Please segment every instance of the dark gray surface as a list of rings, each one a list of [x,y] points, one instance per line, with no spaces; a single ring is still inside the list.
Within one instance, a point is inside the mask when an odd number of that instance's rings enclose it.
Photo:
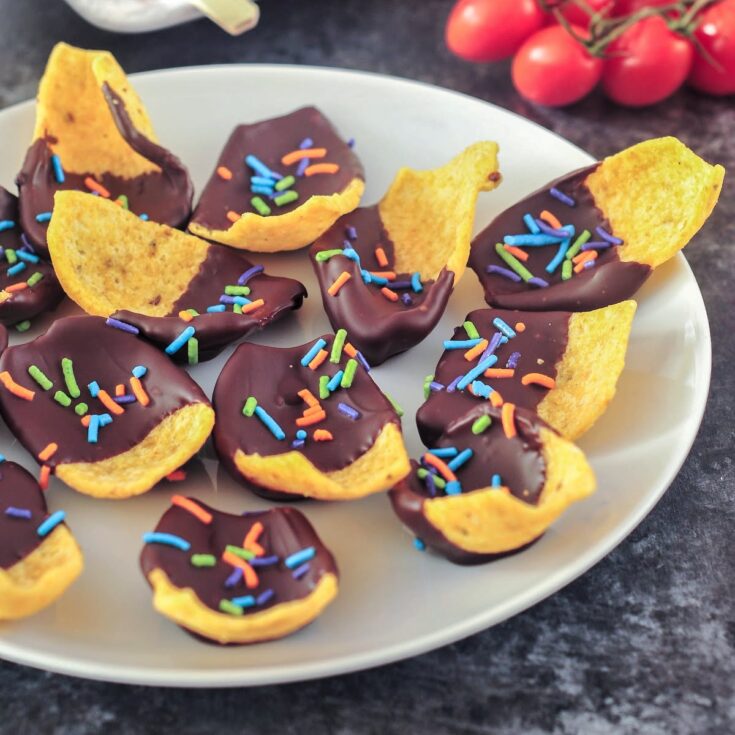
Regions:
[[[369,672],[304,684],[247,690],[191,691],[157,690],[92,683],[0,663],[0,733],[200,733],[447,733],[722,733],[735,731],[735,584],[733,429],[735,301],[732,290],[735,201],[727,183],[719,207],[687,255],[703,290],[712,328],[714,367],[711,396],[701,433],[683,470],[658,506],[624,544],[578,581],[526,613],[475,637],[424,656]],[[262,26],[241,39],[229,39],[206,21],[139,38],[118,36],[91,29],[57,0],[0,0],[0,108],[33,96],[49,50],[56,40],[113,50],[128,72],[180,65],[257,61],[331,65],[371,70],[420,79],[478,96],[530,117],[599,157],[650,136],[676,134],[703,156],[735,170],[735,101],[713,100],[685,91],[658,107],[641,112],[619,110],[597,96],[563,112],[539,110],[523,102],[512,90],[505,65],[476,67],[454,60],[442,47],[442,28],[450,0],[263,0]]]

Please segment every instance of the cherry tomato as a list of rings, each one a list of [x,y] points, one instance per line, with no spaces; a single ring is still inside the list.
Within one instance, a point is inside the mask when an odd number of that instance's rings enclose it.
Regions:
[[[453,53],[467,60],[480,62],[500,60],[511,56],[531,34],[541,28],[545,20],[545,15],[535,0],[459,0],[452,10],[447,22],[445,33],[446,44]]]
[[[615,0],[614,11],[614,15],[619,17],[620,16],[629,15],[641,9],[648,7],[658,7],[672,4],[672,0]]]
[[[513,60],[512,77],[516,88],[523,97],[539,104],[550,106],[562,106],[570,104],[587,95],[599,81],[602,70],[602,60],[590,55],[585,47],[574,38],[562,27],[558,25],[544,28],[533,35],[522,45]],[[584,38],[586,31],[578,26],[573,26],[575,32]]]
[[[684,83],[691,69],[694,51],[689,40],[671,31],[663,17],[653,16],[636,23],[607,47],[602,79],[603,88],[608,97],[620,104],[636,107],[654,104],[670,96]]]
[[[570,22],[585,28],[589,26],[590,17],[586,11],[571,0],[567,0],[562,9],[565,18]],[[587,3],[592,11],[607,15],[613,11],[614,4],[614,0],[587,0]]]
[[[700,53],[696,52],[689,81],[692,86],[701,91],[715,95],[724,95],[735,94],[735,0],[722,0],[724,1],[706,8],[700,17],[700,23],[694,35],[719,66],[715,66]]]

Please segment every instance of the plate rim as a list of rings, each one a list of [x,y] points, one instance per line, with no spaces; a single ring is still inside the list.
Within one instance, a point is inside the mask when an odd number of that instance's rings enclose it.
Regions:
[[[699,432],[708,401],[712,368],[712,348],[710,327],[703,295],[691,267],[680,251],[676,257],[696,286],[696,296],[692,304],[692,316],[702,330],[696,354],[706,377],[698,385],[696,400],[696,420],[690,422],[690,433],[685,442],[686,448],[646,500],[597,547],[577,559],[573,573],[555,573],[529,591],[493,609],[491,613],[483,611],[452,625],[414,639],[355,654],[348,654],[315,663],[282,664],[254,669],[238,668],[200,670],[93,663],[60,655],[31,651],[7,641],[0,634],[0,659],[52,672],[96,681],[147,686],[203,688],[257,686],[305,681],[370,669],[417,656],[461,640],[498,624],[536,605],[580,577],[615,549],[648,515],[671,485],[688,457]],[[232,73],[253,70],[270,73],[319,74],[369,78],[375,81],[421,88],[432,93],[438,92],[488,106],[541,130],[583,154],[593,163],[594,158],[580,147],[537,122],[491,102],[432,83],[374,72],[314,65],[239,63],[171,67],[129,74],[131,79],[182,74]],[[30,99],[15,103],[0,110],[0,118],[21,113],[35,102]]]

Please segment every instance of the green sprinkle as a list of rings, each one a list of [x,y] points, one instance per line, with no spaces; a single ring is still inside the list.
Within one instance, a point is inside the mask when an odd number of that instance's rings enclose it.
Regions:
[[[206,554],[201,553],[197,554],[193,554],[190,559],[192,565],[199,568],[204,567],[213,567],[216,565],[217,561],[216,557],[211,554]]]
[[[123,209],[128,210],[129,210],[129,203],[128,198],[126,195],[122,194],[117,197],[116,202],[120,203]]]
[[[431,392],[430,386],[433,381],[435,376],[433,375],[429,375],[424,379],[423,388],[424,399],[427,400]]]
[[[24,332],[30,329],[31,325],[31,320],[26,320],[21,322],[20,322],[15,325],[15,329],[19,332]]]
[[[242,412],[244,416],[248,417],[252,417],[258,404],[257,399],[251,395],[247,399],[244,405]]]
[[[476,327],[472,321],[468,320],[464,322],[463,326],[467,334],[470,339],[479,339],[480,335]]]
[[[76,380],[73,369],[73,363],[71,359],[65,357],[61,359],[62,370],[66,384],[67,389],[69,394],[72,398],[76,398],[80,397],[81,393]]]
[[[242,307],[240,304],[235,303],[234,305],[233,303],[233,312],[237,314],[243,314]]]
[[[251,204],[254,209],[262,216],[267,216],[271,214],[271,210],[270,208],[261,197],[257,196],[251,199]]]
[[[54,400],[63,406],[68,407],[72,402],[70,397],[63,391],[57,390],[54,396]]]
[[[440,489],[444,489],[446,485],[446,481],[442,478],[436,475],[433,477],[435,486]],[[420,468],[417,470],[417,474],[420,479],[424,479],[430,474],[429,471],[424,468]]]
[[[404,412],[400,405],[386,392],[383,393],[389,401],[400,418],[404,415]]]
[[[298,192],[291,190],[291,191],[287,191],[280,195],[274,198],[273,202],[274,201],[277,206],[283,206],[293,202],[298,199]]]
[[[84,415],[88,412],[89,408],[87,404],[83,402],[78,403],[74,409],[76,414],[80,416]]]
[[[345,341],[347,336],[347,331],[342,328],[336,332],[330,356],[330,362],[336,364],[340,362]]]
[[[188,364],[193,365],[199,363],[199,358],[198,339],[192,336],[187,342],[187,346]]]
[[[511,253],[506,250],[502,244],[498,243],[495,247],[497,253],[502,260],[516,273],[526,282],[534,277],[532,273],[522,265],[522,263],[514,257]]]
[[[575,257],[580,250],[582,245],[586,243],[591,237],[591,233],[589,230],[585,229],[578,237],[573,244],[568,250],[566,254],[566,259],[570,261]]]
[[[226,295],[235,296],[246,296],[250,294],[251,290],[248,286],[232,285],[226,285],[224,291]]]
[[[357,361],[351,357],[348,361],[345,367],[343,376],[340,384],[342,388],[351,388],[354,378],[358,365]]]
[[[329,250],[324,250],[317,252],[314,259],[318,262],[325,262],[337,255],[343,254],[341,249],[331,249]]]
[[[275,185],[275,190],[280,192],[290,188],[295,182],[295,178],[291,175],[289,175],[279,180]]]
[[[39,386],[44,390],[48,390],[53,387],[53,382],[35,365],[28,366],[28,373]]]
[[[329,398],[330,394],[329,390],[328,385],[330,378],[328,375],[322,375],[319,379],[319,395],[322,400]]]
[[[483,415],[474,421],[472,425],[471,430],[474,435],[477,435],[482,433],[491,425],[492,421],[491,417],[487,415]]]
[[[225,550],[244,560],[249,561],[255,557],[255,553],[244,548],[233,545],[226,545]]]
[[[224,599],[219,602],[219,610],[233,615],[242,616],[244,611],[242,607],[236,605],[228,600]]]
[[[185,310],[185,311],[192,316],[199,316],[199,312],[196,310],[192,308],[189,308]]]
[[[5,250],[5,256],[9,264],[13,264],[17,263],[18,259],[17,255],[14,249],[9,248]]]
[[[573,265],[571,260],[565,260],[562,265],[562,281],[568,280],[572,277]]]
[[[34,272],[27,280],[27,284],[30,288],[43,279],[44,275],[40,272]]]

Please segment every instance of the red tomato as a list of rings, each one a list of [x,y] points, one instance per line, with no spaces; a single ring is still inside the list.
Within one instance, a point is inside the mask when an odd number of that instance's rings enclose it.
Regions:
[[[645,7],[654,7],[668,5],[672,4],[672,0],[615,0],[614,16],[618,16],[629,15]]]
[[[446,44],[453,53],[467,60],[480,62],[500,60],[511,56],[530,35],[543,26],[545,15],[535,0],[459,0],[452,10],[447,22],[445,33]]]
[[[590,55],[585,47],[576,40],[562,27],[558,25],[542,29],[529,38],[521,47],[514,58],[512,66],[513,81],[518,92],[528,100],[547,106],[562,106],[570,104],[587,95],[599,81],[602,69],[602,60]],[[587,32],[582,28],[574,25],[574,30],[582,37]]]
[[[608,97],[620,104],[636,107],[655,104],[673,94],[685,81],[691,69],[693,57],[693,47],[687,39],[671,31],[662,17],[654,16],[637,22],[607,48],[602,78],[603,88]]]
[[[585,28],[589,26],[590,17],[586,11],[571,0],[567,0],[562,9],[563,14],[569,22]],[[614,0],[587,0],[587,3],[594,12],[599,12],[607,15],[612,12],[614,4]]]
[[[696,38],[719,65],[719,69],[713,65],[699,53],[696,52],[689,81],[692,86],[701,91],[716,95],[735,94],[735,0],[724,0],[722,2],[707,8],[700,16],[701,21],[695,32]]]

